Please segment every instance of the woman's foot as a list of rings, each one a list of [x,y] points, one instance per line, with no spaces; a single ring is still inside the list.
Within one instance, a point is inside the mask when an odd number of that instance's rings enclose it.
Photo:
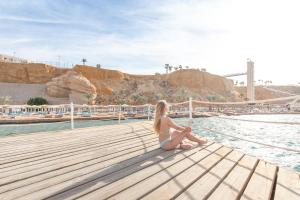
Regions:
[[[188,144],[182,144],[181,142],[180,147],[182,149],[187,150],[192,148],[192,145]]]
[[[199,145],[202,145],[207,143],[208,142],[206,138],[204,138],[199,141],[198,142]]]

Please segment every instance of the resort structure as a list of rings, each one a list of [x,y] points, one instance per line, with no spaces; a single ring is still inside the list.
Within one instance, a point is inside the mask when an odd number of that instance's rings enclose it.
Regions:
[[[254,76],[254,62],[249,59],[247,62],[247,99],[250,101],[254,101],[255,99],[255,93]]]
[[[0,54],[0,62],[13,63],[29,63],[29,60],[21,58],[15,56],[11,56],[2,54]]]
[[[250,101],[254,101],[255,99],[255,89],[254,68],[254,62],[249,59],[247,61],[247,71],[242,73],[236,73],[225,75],[223,76],[226,77],[233,77],[237,76],[246,75],[247,77],[247,100]]]

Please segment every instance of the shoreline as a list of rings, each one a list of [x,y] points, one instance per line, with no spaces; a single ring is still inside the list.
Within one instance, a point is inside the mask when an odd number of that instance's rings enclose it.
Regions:
[[[225,113],[223,114],[227,114],[229,116],[234,116],[249,115],[270,115],[285,114],[292,114],[290,115],[295,114],[300,114],[300,112],[277,112],[275,113],[269,112],[265,113],[236,113],[238,114],[228,113],[229,114]]]
[[[51,123],[62,122],[66,122],[70,121],[70,117],[62,117],[60,118],[31,118],[13,119],[0,119],[0,125],[13,124],[28,124],[45,123]],[[102,121],[111,120],[118,120],[118,117],[112,116],[94,116],[90,117],[74,117],[74,121],[81,120],[81,121],[88,120],[104,120]],[[124,120],[125,119],[123,115],[120,120]]]
[[[70,116],[65,116],[67,117],[55,118],[39,118],[27,117],[12,119],[0,119],[0,126],[2,125],[25,124],[30,124],[47,123],[66,122],[70,121]],[[266,113],[244,113],[240,114],[239,112],[238,114],[228,113],[205,112],[202,113],[196,112],[198,113],[193,113],[193,118],[202,118],[218,116],[224,114],[228,116],[232,116],[251,115],[267,115],[288,114],[300,114],[300,112],[294,112],[292,113],[288,112]],[[74,116],[74,121],[99,120],[105,121],[114,120],[119,120],[118,116],[105,115],[105,116],[80,117]],[[120,119],[120,120],[133,119],[146,119],[149,117],[147,116],[141,116],[129,117],[122,115]],[[170,114],[169,116],[172,118],[186,118],[190,116],[187,114]]]

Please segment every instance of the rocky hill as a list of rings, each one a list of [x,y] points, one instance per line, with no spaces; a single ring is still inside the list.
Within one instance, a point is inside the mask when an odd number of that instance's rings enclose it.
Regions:
[[[15,83],[46,83],[49,81],[53,78],[63,74],[69,70],[70,69],[63,69],[54,67],[44,64],[34,63],[30,64],[14,63],[8,63],[0,62],[0,82]]]
[[[246,96],[246,90],[242,87],[235,87],[232,80],[195,69],[181,69],[168,74],[144,75],[136,75],[124,73],[116,70],[111,70],[89,66],[77,65],[71,69],[66,69],[58,68],[44,64],[30,64],[0,63],[0,91],[0,96],[11,96],[13,104],[26,102],[30,94],[37,96],[42,96],[48,99],[50,103],[64,102],[67,103],[71,100],[76,103],[90,103],[113,104],[141,104],[149,102],[154,103],[160,99],[165,99],[171,102],[185,101],[190,95],[195,99],[217,101],[240,101],[242,96]],[[267,91],[263,88],[256,89],[258,99],[277,97],[274,93]],[[25,89],[24,95],[19,94],[15,94],[17,90],[6,89],[12,88],[17,84]],[[34,88],[40,88],[33,93]],[[5,86],[6,90],[1,88]]]

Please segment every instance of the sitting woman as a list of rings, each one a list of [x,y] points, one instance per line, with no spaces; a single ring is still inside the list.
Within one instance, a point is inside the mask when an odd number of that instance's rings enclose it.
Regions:
[[[203,144],[207,142],[206,140],[202,140],[192,134],[191,129],[190,127],[185,127],[177,125],[173,122],[173,120],[166,115],[168,111],[168,105],[166,101],[162,100],[157,103],[156,107],[154,123],[154,129],[155,131],[158,135],[160,143],[160,147],[166,150],[170,150],[174,149],[178,146],[183,149],[190,149],[192,146],[189,144],[184,144],[183,142],[184,138],[186,138],[191,141],[196,142],[200,144]],[[174,131],[170,132],[170,128],[176,129]]]

